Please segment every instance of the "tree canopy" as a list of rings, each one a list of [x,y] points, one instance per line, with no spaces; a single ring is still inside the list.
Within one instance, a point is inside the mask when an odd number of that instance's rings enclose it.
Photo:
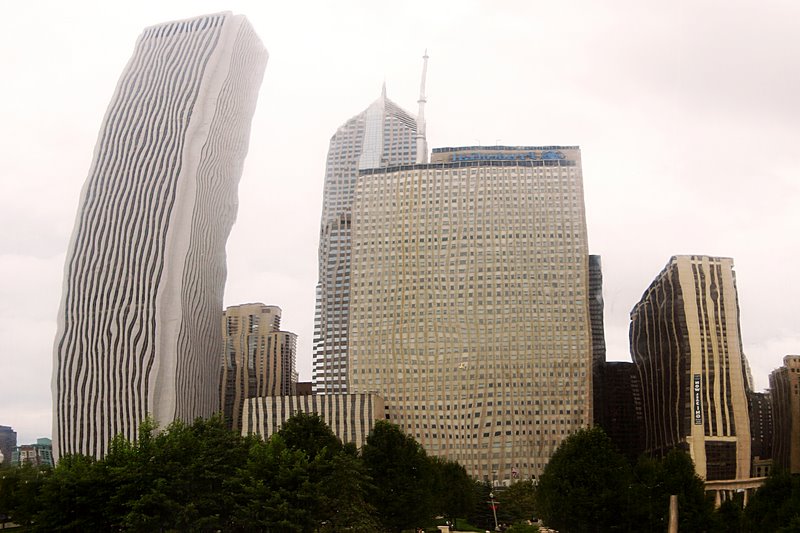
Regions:
[[[748,504],[744,511],[744,530],[750,532],[772,531],[779,532],[800,532],[800,475],[791,475],[784,470],[776,469],[769,476],[762,487],[760,487],[750,499]]]
[[[421,526],[434,515],[431,489],[434,479],[434,473],[432,463],[423,449],[413,438],[407,435],[397,426],[387,421],[378,421],[370,434],[362,451],[364,464],[377,489],[370,494],[371,503],[379,510],[379,518],[384,528],[392,532]]]
[[[703,480],[697,476],[691,457],[684,450],[674,449],[662,458],[642,457],[633,468],[617,451],[602,429],[596,428],[581,430],[567,438],[556,451],[541,476],[536,491],[536,509],[547,525],[566,533],[576,531],[663,531],[667,529],[670,495],[677,495],[679,511],[679,530],[696,532],[713,531],[721,521],[719,513],[715,515],[711,498],[706,495]]]
[[[0,469],[0,514],[29,527],[29,531],[142,531],[257,532],[261,531],[373,533],[429,524],[434,515],[459,513],[471,504],[472,484],[461,465],[429,457],[416,441],[388,422],[378,422],[361,453],[351,444],[344,446],[317,415],[297,415],[286,422],[281,430],[266,441],[256,437],[243,437],[227,429],[222,418],[198,419],[192,424],[177,421],[160,430],[152,421],[144,421],[135,442],[117,436],[105,458],[97,461],[80,455],[62,457],[55,468],[42,470],[28,466]]]
[[[432,524],[436,515],[452,521],[467,516],[473,524],[490,530],[495,526],[488,496],[493,490],[499,522],[515,523],[515,531],[531,530],[524,522],[536,516],[563,533],[599,531],[665,531],[670,493],[679,496],[679,531],[708,532],[798,531],[800,524],[800,477],[776,471],[754,495],[743,512],[738,501],[726,502],[716,513],[687,452],[675,449],[660,459],[642,457],[635,466],[629,465],[599,428],[582,430],[563,441],[538,481],[520,480],[505,488],[475,483],[459,463],[427,455],[422,447],[398,427],[386,421],[377,422],[361,451],[351,444],[343,445],[317,415],[296,415],[266,442],[258,437],[244,437],[228,430],[221,418],[199,419],[191,424],[176,422],[160,430],[152,421],[144,421],[135,442],[117,436],[104,460],[77,455],[62,457],[55,468],[0,467],[0,515],[26,526],[28,531],[114,531],[283,532],[356,533],[395,532]]]
[[[630,468],[626,460],[614,447],[611,441],[599,427],[579,431],[565,439],[553,455],[540,478],[536,494],[536,502],[539,512],[547,525],[564,532],[577,531],[606,531],[616,524],[625,511],[627,490],[631,480]]]

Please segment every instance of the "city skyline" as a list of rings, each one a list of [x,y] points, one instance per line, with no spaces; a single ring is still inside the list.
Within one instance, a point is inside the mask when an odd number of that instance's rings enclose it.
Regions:
[[[791,305],[800,295],[792,273],[798,259],[798,160],[795,151],[800,110],[793,97],[800,85],[797,74],[786,68],[800,44],[790,22],[800,16],[797,5],[702,4],[648,8],[628,1],[600,7],[589,2],[558,6],[489,6],[473,3],[388,7],[363,2],[301,10],[299,6],[262,6],[249,2],[140,4],[119,14],[100,2],[66,6],[44,3],[14,6],[0,64],[7,76],[3,100],[2,219],[6,229],[0,241],[2,324],[0,328],[0,423],[16,429],[22,443],[48,434],[50,354],[69,232],[107,99],[142,27],[226,9],[246,15],[271,53],[241,185],[239,217],[228,243],[229,270],[224,306],[259,301],[284,308],[285,329],[298,333],[298,366],[302,380],[310,380],[318,238],[326,151],[332,131],[372,102],[385,80],[389,97],[409,112],[416,109],[421,53],[429,49],[427,133],[430,148],[476,144],[575,143],[582,147],[590,253],[602,256],[608,360],[628,360],[628,314],[656,273],[673,254],[705,254],[732,257],[736,264],[744,348],[759,391],[787,354],[800,352],[800,337]],[[263,227],[266,219],[282,227],[259,250],[247,227]],[[37,20],[37,40],[24,33],[29,20]]]

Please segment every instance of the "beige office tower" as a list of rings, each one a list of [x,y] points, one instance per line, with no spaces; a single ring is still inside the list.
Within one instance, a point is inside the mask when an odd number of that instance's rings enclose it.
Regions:
[[[645,451],[658,456],[676,447],[687,449],[694,461],[698,475],[708,480],[745,479],[750,477],[751,445],[747,392],[747,366],[741,343],[737,291],[732,259],[694,255],[672,257],[631,312],[630,341],[632,357],[640,377],[645,425]]]
[[[553,452],[570,433],[592,424],[591,385],[592,352],[588,300],[588,251],[579,147],[495,147],[435,148],[431,163],[362,171],[354,193],[351,295],[349,391],[375,392],[385,397],[387,417],[420,442],[429,453],[458,461],[476,478],[500,483],[539,475]]]
[[[771,392],[773,428],[773,461],[775,465],[793,474],[800,474],[800,355],[787,355],[784,359],[784,365],[772,372],[769,379]]]
[[[118,83],[101,126],[67,254],[53,361],[53,436],[55,456],[78,453],[102,458],[116,434],[135,440],[140,422],[150,415],[163,427],[176,419],[191,421],[219,410],[219,355],[222,350],[219,319],[226,276],[225,244],[236,215],[238,183],[249,142],[250,125],[268,54],[245,17],[221,13],[152,26],[143,31]]]
[[[222,410],[229,427],[237,431],[241,430],[241,416],[243,404],[248,398],[291,395],[295,393],[297,380],[296,363],[296,334],[280,330],[281,310],[278,306],[267,306],[260,303],[254,303],[230,307],[225,311],[222,322],[222,332],[225,342],[222,366],[221,388]]]

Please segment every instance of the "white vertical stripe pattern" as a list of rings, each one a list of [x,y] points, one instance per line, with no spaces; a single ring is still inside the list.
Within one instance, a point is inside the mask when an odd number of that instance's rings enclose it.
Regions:
[[[376,394],[339,394],[261,397],[245,399],[242,420],[242,435],[257,434],[267,438],[280,429],[283,424],[295,413],[317,413],[343,443],[353,442],[359,449],[363,446],[376,421],[384,418],[384,399]]]
[[[102,125],[88,177],[85,184],[65,267],[63,295],[54,352],[54,451],[56,455],[74,453],[103,456],[116,433],[134,439],[140,421],[150,413],[165,422],[175,416],[188,418],[216,411],[218,388],[210,385],[218,379],[219,321],[225,275],[224,245],[236,212],[236,188],[249,137],[249,126],[267,54],[244,18],[223,13],[150,27],[144,31],[119,82]]]

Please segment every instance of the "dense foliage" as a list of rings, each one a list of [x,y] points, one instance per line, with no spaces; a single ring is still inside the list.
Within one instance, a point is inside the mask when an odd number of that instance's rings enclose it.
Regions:
[[[243,437],[226,429],[221,418],[199,419],[190,425],[177,421],[160,432],[151,421],[143,423],[135,443],[118,436],[105,459],[97,461],[83,456],[64,456],[54,469],[6,468],[0,471],[0,512],[33,531],[203,531],[360,532],[393,531],[430,523],[434,515],[456,514],[472,504],[473,487],[463,468],[456,463],[430,458],[414,440],[389,423],[379,422],[360,455],[353,445],[343,445],[318,416],[301,414],[292,418],[266,442],[256,437]]]
[[[199,420],[190,425],[178,421],[160,431],[151,421],[143,423],[136,442],[115,438],[107,456],[98,461],[82,456],[64,456],[54,469],[0,467],[0,521],[9,518],[33,531],[169,531],[369,533],[409,530],[439,522],[460,520],[458,529],[468,529],[465,519],[483,530],[495,529],[490,502],[495,501],[498,523],[513,524],[508,531],[536,531],[527,522],[537,516],[563,533],[601,531],[666,531],[670,494],[679,496],[679,531],[706,532],[800,532],[800,477],[776,471],[742,511],[741,500],[727,501],[715,512],[688,454],[675,449],[662,459],[641,458],[636,465],[629,465],[599,428],[582,430],[567,438],[555,453],[538,482],[519,480],[506,489],[473,482],[458,463],[428,456],[415,440],[390,423],[379,421],[360,452],[351,444],[343,445],[318,415],[298,414],[266,442],[257,437],[243,437],[226,429],[221,419]]]
[[[742,517],[743,526],[741,530],[753,533],[767,531],[771,531],[783,533],[800,533],[800,475],[791,475],[785,471],[776,470],[767,479],[764,485],[751,497]]]
[[[561,531],[606,531],[612,528],[624,514],[626,503],[626,493],[632,477],[627,461],[615,448],[601,428],[582,430],[566,438],[553,455],[539,480],[536,497],[537,507],[546,524]]]
[[[713,509],[713,501],[705,494],[703,480],[697,476],[691,459],[685,451],[674,449],[661,459],[642,458],[632,467],[613,446],[610,440],[599,427],[578,431],[565,440],[555,453],[540,479],[536,494],[536,508],[547,524],[565,533],[576,531],[663,531],[667,529],[670,495],[677,495],[679,511],[679,531],[705,532],[724,531]]]

